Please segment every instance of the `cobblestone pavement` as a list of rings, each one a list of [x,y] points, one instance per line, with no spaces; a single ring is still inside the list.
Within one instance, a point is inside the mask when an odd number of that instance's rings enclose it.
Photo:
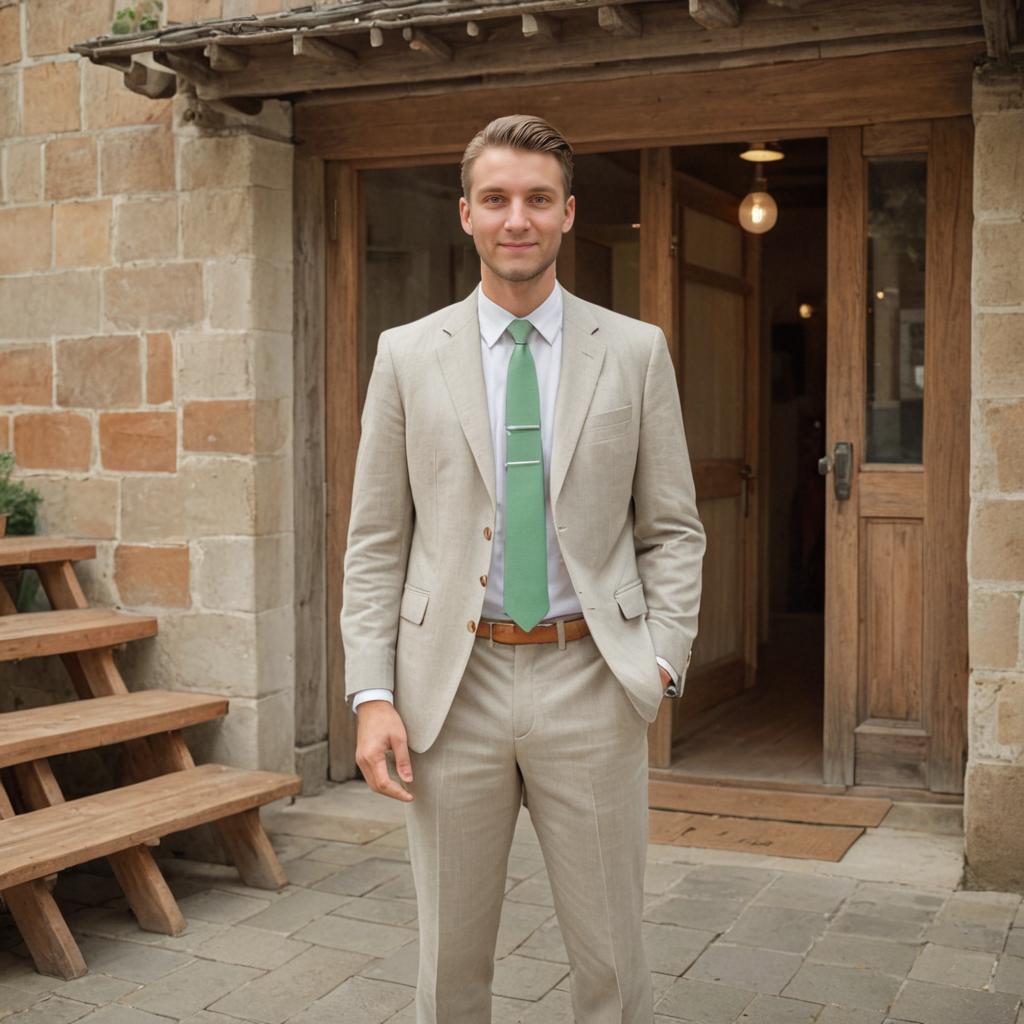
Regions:
[[[957,890],[963,861],[958,809],[899,804],[878,829],[869,829],[838,864],[650,845],[647,875],[646,935],[659,1024],[1024,1024],[1024,911],[1019,894]],[[80,871],[62,874],[57,892],[89,966],[89,975],[68,983],[35,974],[9,918],[0,917],[0,1018],[6,1024],[240,1024],[375,1024],[412,1021],[418,939],[415,895],[405,845],[403,807],[354,782],[330,787],[325,794],[267,808],[263,815],[291,882],[277,894],[245,887],[230,868],[179,860],[162,863],[190,927],[174,938],[139,931],[111,876]],[[568,969],[539,845],[524,808],[510,861],[494,983],[493,1024],[572,1024]]]

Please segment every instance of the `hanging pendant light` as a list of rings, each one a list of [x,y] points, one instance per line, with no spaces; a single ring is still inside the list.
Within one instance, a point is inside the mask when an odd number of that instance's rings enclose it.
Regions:
[[[778,213],[777,204],[767,190],[762,164],[784,159],[785,155],[776,143],[758,140],[747,143],[747,148],[739,154],[742,159],[755,163],[756,169],[751,189],[741,202],[738,214],[739,222],[742,228],[750,233],[759,234],[769,231],[776,224]]]
[[[776,224],[778,213],[777,204],[767,190],[766,179],[758,166],[750,191],[741,202],[738,213],[739,222],[742,228],[750,233],[761,234],[770,230]]]

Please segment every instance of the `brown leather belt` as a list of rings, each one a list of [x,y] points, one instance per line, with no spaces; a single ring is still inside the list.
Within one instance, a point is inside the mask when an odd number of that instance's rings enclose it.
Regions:
[[[513,644],[534,643],[551,643],[559,641],[559,625],[563,626],[564,640],[575,640],[587,635],[590,631],[585,619],[581,616],[576,618],[547,623],[540,623],[529,631],[524,631],[516,622],[499,620],[481,620],[476,631],[476,639],[492,639],[497,643]]]

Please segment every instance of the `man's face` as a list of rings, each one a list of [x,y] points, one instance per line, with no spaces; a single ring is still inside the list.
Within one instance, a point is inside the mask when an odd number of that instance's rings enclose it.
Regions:
[[[552,154],[502,147],[487,147],[478,156],[471,169],[470,199],[460,198],[460,216],[463,229],[473,237],[476,249],[483,263],[496,276],[509,281],[526,281],[541,275],[556,259],[563,234],[572,228],[576,197],[563,198],[564,185],[559,160]]]

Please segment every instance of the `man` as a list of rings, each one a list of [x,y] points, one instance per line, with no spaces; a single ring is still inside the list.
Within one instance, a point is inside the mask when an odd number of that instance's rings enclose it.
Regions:
[[[364,406],[344,573],[342,623],[348,695],[358,710],[357,763],[374,791],[405,801],[409,851],[418,903],[420,944],[416,1024],[488,1024],[494,956],[510,846],[521,804],[527,804],[542,850],[568,955],[574,1016],[580,1024],[652,1024],[652,989],[641,936],[647,833],[647,731],[665,694],[679,695],[696,633],[705,535],[698,513],[673,366],[662,330],[579,299],[557,284],[555,263],[562,236],[573,227],[572,148],[554,127],[534,116],[496,118],[468,144],[462,163],[461,221],[481,259],[481,283],[468,297],[417,321],[382,332]],[[393,753],[399,779],[389,776],[387,754]]]

